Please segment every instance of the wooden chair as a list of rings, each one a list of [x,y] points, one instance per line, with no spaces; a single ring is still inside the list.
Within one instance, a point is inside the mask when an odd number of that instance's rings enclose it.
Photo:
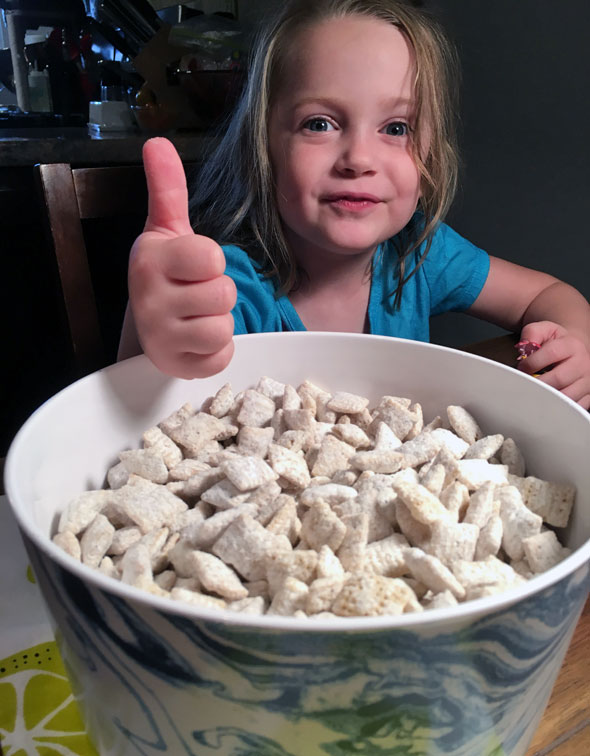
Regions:
[[[147,214],[147,191],[143,167],[139,165],[107,167],[73,168],[67,163],[35,165],[37,185],[43,208],[49,246],[54,254],[67,330],[71,344],[75,374],[82,375],[104,366],[107,360],[97,305],[97,300],[89,258],[83,222],[92,219],[134,218],[135,226],[139,233]]]
[[[63,307],[72,350],[76,375],[83,375],[104,366],[108,362],[101,330],[95,292],[82,221],[90,219],[107,219],[125,215],[137,217],[140,231],[147,212],[147,192],[143,169],[140,165],[113,167],[72,168],[69,164],[38,164],[35,168],[46,218],[50,247],[54,251],[56,265],[63,301]],[[508,364],[514,364],[514,335],[506,335],[466,346],[464,350]]]

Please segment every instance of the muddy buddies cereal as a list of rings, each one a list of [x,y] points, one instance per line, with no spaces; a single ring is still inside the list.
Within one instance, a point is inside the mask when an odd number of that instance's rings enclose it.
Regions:
[[[526,464],[514,440],[497,433],[485,436],[476,419],[463,406],[448,406],[443,416],[425,420],[420,404],[406,397],[384,396],[372,407],[367,398],[343,391],[331,392],[306,380],[297,388],[263,376],[255,387],[237,392],[227,383],[197,410],[189,402],[143,434],[142,448],[121,451],[118,463],[107,471],[105,489],[82,493],[62,511],[53,541],[77,560],[123,582],[157,595],[196,605],[253,614],[271,614],[313,618],[392,615],[441,607],[505,591],[554,566],[571,552],[559,543],[555,529],[566,526],[575,500],[575,487],[527,475]]]

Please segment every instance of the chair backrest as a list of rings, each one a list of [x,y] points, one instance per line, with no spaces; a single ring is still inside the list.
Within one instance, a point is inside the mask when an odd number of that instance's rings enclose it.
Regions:
[[[73,168],[67,163],[39,164],[35,166],[37,184],[43,206],[49,244],[54,253],[76,373],[81,376],[103,366],[107,363],[82,220],[103,219],[132,215],[145,218],[147,211],[147,191],[143,167],[139,165],[107,167]]]

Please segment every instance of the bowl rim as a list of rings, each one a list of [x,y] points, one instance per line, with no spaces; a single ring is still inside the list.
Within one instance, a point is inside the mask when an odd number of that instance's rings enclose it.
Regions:
[[[13,438],[5,460],[4,479],[6,497],[20,529],[46,557],[94,588],[130,601],[139,606],[165,614],[179,615],[195,622],[205,622],[248,630],[306,632],[304,633],[364,632],[423,629],[446,625],[466,624],[508,608],[562,581],[583,567],[590,568],[590,537],[557,565],[515,587],[494,595],[466,601],[453,606],[401,614],[364,617],[342,617],[321,619],[274,615],[254,615],[223,609],[202,607],[184,602],[154,595],[142,589],[120,582],[74,559],[31,525],[18,506],[18,496],[13,495],[16,490],[16,459],[31,427],[50,405],[73,387],[93,379],[98,374],[118,369],[123,364],[132,361],[144,361],[153,366],[147,357],[141,354],[97,371],[81,378],[65,387],[42,403],[27,419]],[[590,414],[561,392],[510,366],[490,360],[484,357],[442,345],[413,341],[425,348],[461,354],[464,359],[489,362],[495,369],[512,372],[520,376],[517,380],[531,381],[543,390],[551,392],[581,415],[590,424]],[[281,337],[321,339],[339,337],[392,341],[407,343],[413,340],[378,335],[331,332],[277,332],[271,333],[237,335],[234,339]]]

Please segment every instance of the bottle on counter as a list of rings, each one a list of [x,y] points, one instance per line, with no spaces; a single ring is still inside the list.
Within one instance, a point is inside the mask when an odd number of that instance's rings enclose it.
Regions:
[[[53,112],[50,80],[47,68],[42,68],[34,64],[31,67],[28,73],[28,83],[29,93],[30,111],[48,113]]]

